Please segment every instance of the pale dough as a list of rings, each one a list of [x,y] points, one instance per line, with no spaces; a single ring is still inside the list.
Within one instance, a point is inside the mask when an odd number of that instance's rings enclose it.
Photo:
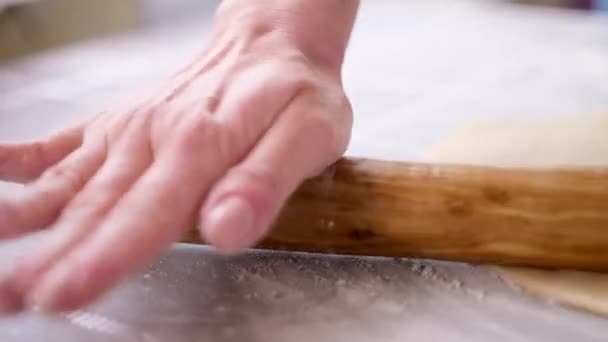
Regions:
[[[442,141],[431,149],[428,161],[437,162],[465,163],[482,165],[521,166],[540,167],[544,166],[589,165],[608,165],[608,114],[588,119],[551,120],[539,121],[496,121],[480,122],[467,126]],[[568,306],[608,316],[608,274],[591,273],[570,271],[547,271],[531,269],[496,267],[497,271],[507,279],[520,285],[535,294],[543,296],[552,301]]]

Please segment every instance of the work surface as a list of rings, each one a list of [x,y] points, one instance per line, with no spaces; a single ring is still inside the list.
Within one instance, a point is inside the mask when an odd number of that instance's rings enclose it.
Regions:
[[[253,251],[237,257],[222,257],[203,247],[180,245],[172,249],[167,255],[127,281],[93,307],[55,319],[32,315],[0,320],[0,341],[107,341],[376,341],[605,341],[608,334],[608,320],[562,308],[533,297],[509,285],[484,268],[460,264],[424,261],[327,256]],[[583,14],[497,6],[488,1],[398,1],[364,1],[345,67],[345,84],[355,107],[356,121],[349,155],[402,160],[422,160],[428,148],[444,135],[467,122],[486,117],[563,117],[608,112],[608,18]],[[199,50],[208,34],[209,13],[198,21],[176,26],[164,25],[136,34],[90,42],[0,66],[0,140],[20,140],[36,137],[104,109],[170,74]],[[0,256],[4,262],[36,245],[36,240],[1,245]],[[1,185],[2,192],[15,191],[13,186]]]

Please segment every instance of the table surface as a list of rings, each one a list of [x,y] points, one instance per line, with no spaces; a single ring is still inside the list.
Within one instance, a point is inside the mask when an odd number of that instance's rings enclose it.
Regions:
[[[534,297],[509,284],[485,268],[456,263],[404,259],[368,258],[253,251],[234,257],[218,256],[210,249],[199,246],[177,245],[158,261],[128,279],[94,306],[60,317],[45,317],[33,314],[0,319],[0,341],[105,341],[109,339],[120,341],[401,341],[405,340],[480,341],[606,341],[608,320],[563,308]],[[486,118],[551,118],[608,113],[608,16],[508,6],[492,1],[415,0],[404,2],[381,0],[364,1],[344,68],[346,88],[353,101],[356,119],[349,155],[398,160],[423,160],[427,150],[440,138],[468,122]],[[111,106],[164,78],[200,50],[208,35],[211,14],[207,2],[197,20],[150,27],[137,33],[85,42],[0,66],[0,141],[33,139]],[[4,263],[36,246],[38,236],[0,245],[0,255]],[[2,193],[20,190],[15,185],[0,184]]]

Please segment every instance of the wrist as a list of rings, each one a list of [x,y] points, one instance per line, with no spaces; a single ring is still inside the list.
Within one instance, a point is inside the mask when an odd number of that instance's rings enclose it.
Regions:
[[[250,41],[263,40],[269,41],[281,48],[287,47],[298,51],[313,64],[330,71],[339,73],[343,62],[346,49],[358,7],[359,0],[224,0],[217,10],[214,27],[214,32],[221,36],[227,33]]]

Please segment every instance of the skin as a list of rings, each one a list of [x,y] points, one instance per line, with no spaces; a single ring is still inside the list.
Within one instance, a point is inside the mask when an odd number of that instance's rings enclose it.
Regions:
[[[224,252],[232,253],[253,245],[264,236],[286,200],[302,181],[317,174],[342,155],[348,143],[352,124],[352,110],[342,87],[341,66],[358,7],[356,0],[225,0],[217,10],[212,38],[204,51],[160,88],[125,107],[101,113],[89,121],[39,141],[23,144],[0,144],[0,179],[28,183],[18,197],[0,198],[0,238],[13,238],[44,229],[45,242],[0,276],[0,310],[13,313],[29,308],[52,312],[76,309],[98,298],[125,277],[160,255],[192,225],[198,224],[204,239]]]

